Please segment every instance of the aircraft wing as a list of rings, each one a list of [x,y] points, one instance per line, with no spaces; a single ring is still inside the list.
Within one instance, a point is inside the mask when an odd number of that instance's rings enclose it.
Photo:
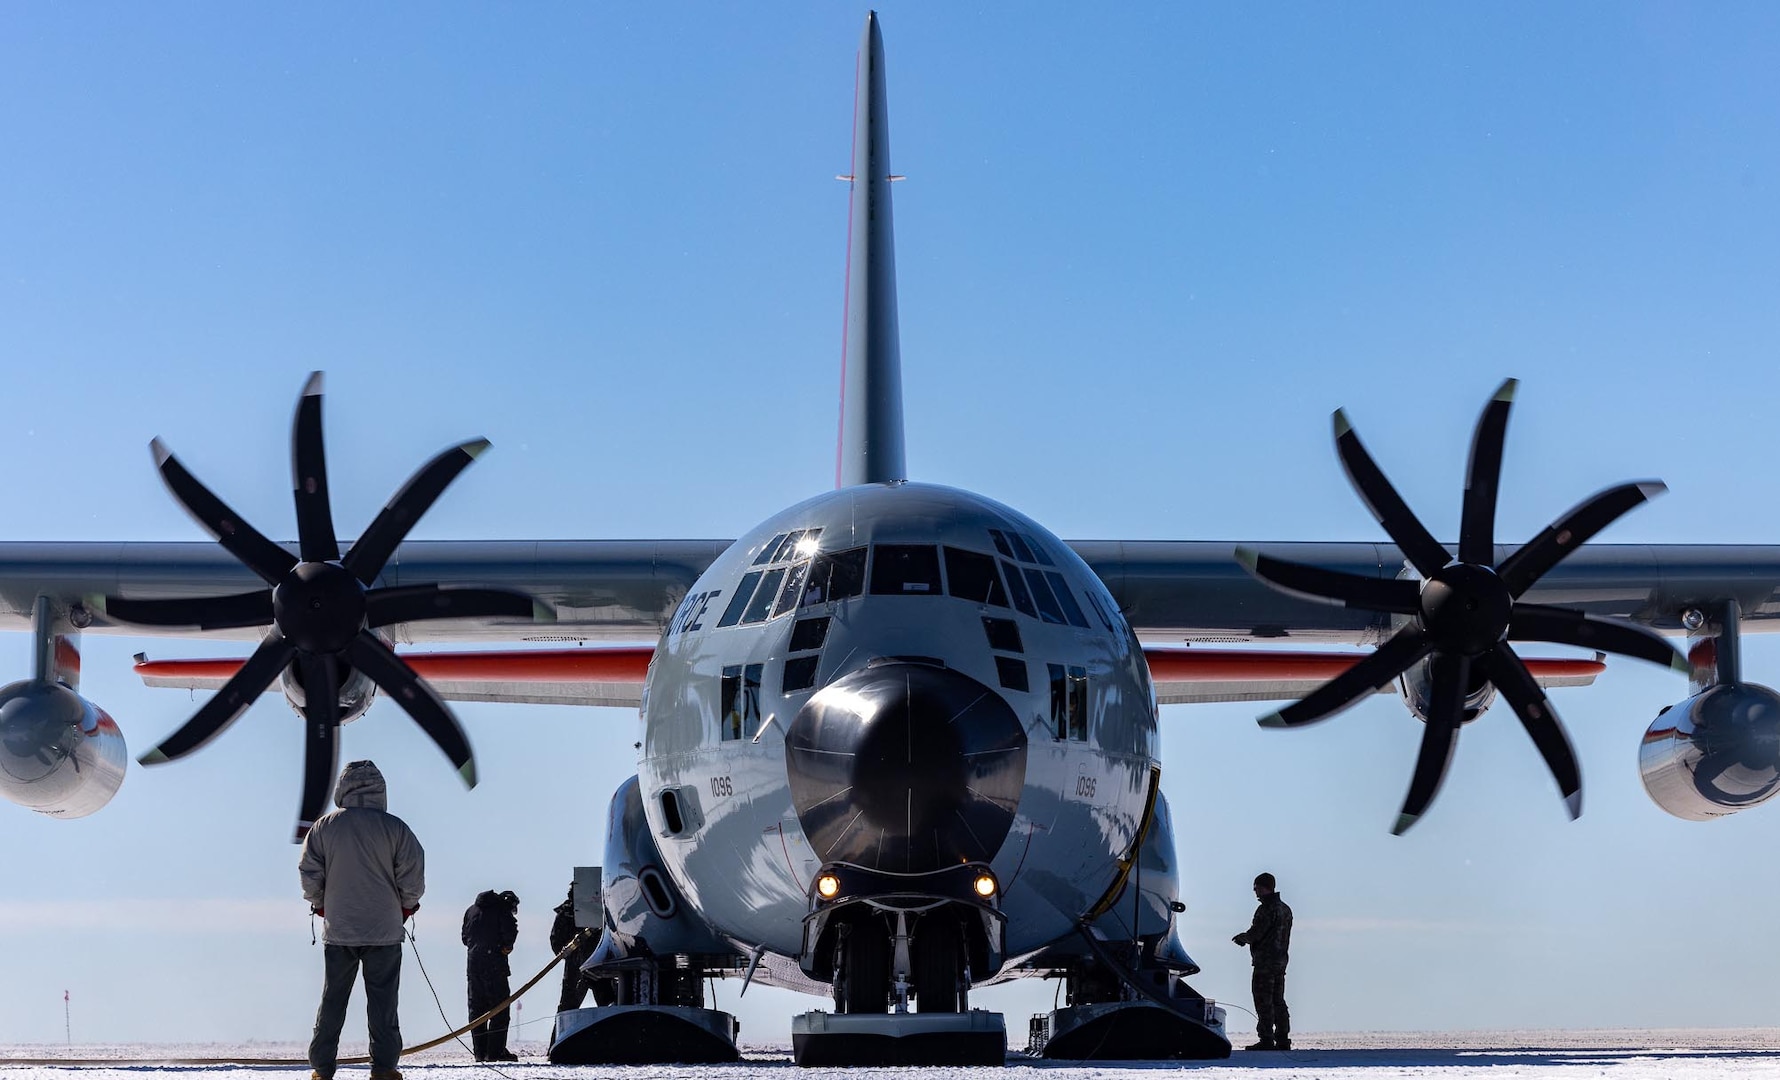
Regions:
[[[1377,644],[1390,634],[1389,616],[1284,594],[1264,585],[1240,565],[1233,554],[1240,542],[1192,541],[1070,541],[1070,545],[1102,579],[1139,636],[1145,642],[1227,643],[1277,641]],[[1680,633],[1682,613],[1695,608],[1711,611],[1729,599],[1739,602],[1745,631],[1780,631],[1780,545],[1639,545],[1589,544],[1560,563],[1525,594],[1527,602],[1581,609],[1593,615],[1627,619],[1666,633]],[[1268,556],[1365,577],[1392,578],[1401,573],[1404,558],[1394,545],[1362,543],[1247,543],[1239,544]],[[1498,545],[1497,565],[1516,549]]]
[[[379,585],[398,587],[411,583],[511,588],[528,593],[555,609],[555,623],[541,623],[529,618],[466,618],[392,624],[382,629],[393,642],[653,641],[699,575],[730,543],[722,540],[414,541],[402,544],[377,581]],[[93,621],[86,631],[152,636],[206,636],[258,641],[264,632],[258,628],[213,631],[146,629],[109,620],[94,601],[106,595],[138,600],[230,595],[265,588],[265,583],[214,542],[0,542],[0,630],[30,630],[35,599],[46,594],[61,605],[87,604]]]
[[[414,582],[524,590],[555,608],[553,623],[507,617],[448,619],[390,625],[385,631],[395,643],[457,642],[654,641],[699,575],[731,543],[725,540],[468,540],[405,542],[378,581],[392,587]],[[1282,594],[1256,580],[1234,557],[1238,541],[1070,541],[1106,586],[1145,643],[1240,643],[1277,641],[1373,645],[1389,634],[1388,616]],[[1590,545],[1564,560],[1525,596],[1529,602],[1564,605],[1678,634],[1682,612],[1737,600],[1748,632],[1780,628],[1780,545]],[[0,542],[0,630],[30,630],[34,601],[42,594],[65,606],[107,595],[138,599],[226,595],[265,586],[217,544],[208,542]],[[1403,556],[1389,543],[1244,543],[1268,556],[1368,577],[1389,578],[1399,574]],[[89,632],[258,639],[258,628],[212,631],[151,629],[122,625],[93,610]]]

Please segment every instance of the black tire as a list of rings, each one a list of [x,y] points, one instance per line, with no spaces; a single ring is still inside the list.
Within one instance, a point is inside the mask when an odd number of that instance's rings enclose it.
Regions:
[[[888,934],[874,919],[854,925],[845,940],[844,964],[841,978],[844,1000],[844,1012],[851,1014],[884,1013],[888,1010],[891,952]]]
[[[917,1011],[925,1013],[955,1013],[960,1011],[959,984],[961,980],[963,942],[955,920],[945,914],[928,914],[916,927],[911,945],[911,985],[916,1001]]]

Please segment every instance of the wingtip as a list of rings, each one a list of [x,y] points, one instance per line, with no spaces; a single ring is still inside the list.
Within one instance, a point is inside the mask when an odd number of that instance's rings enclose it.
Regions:
[[[1393,836],[1401,836],[1420,819],[1418,815],[1403,813],[1398,818],[1391,831]]]
[[[311,372],[302,391],[302,397],[318,397],[323,395],[323,372],[318,370]]]
[[[1507,403],[1512,403],[1516,395],[1519,380],[1511,377],[1504,380],[1491,400]]]

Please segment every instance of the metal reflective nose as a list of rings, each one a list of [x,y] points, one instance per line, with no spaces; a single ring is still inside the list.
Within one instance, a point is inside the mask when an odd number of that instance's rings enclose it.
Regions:
[[[791,794],[803,828],[817,856],[825,862],[846,862],[890,873],[921,873],[994,857],[1012,824],[1024,784],[1028,740],[1013,710],[998,693],[959,672],[923,663],[890,662],[853,672],[818,691],[798,713],[787,732],[787,761]]]

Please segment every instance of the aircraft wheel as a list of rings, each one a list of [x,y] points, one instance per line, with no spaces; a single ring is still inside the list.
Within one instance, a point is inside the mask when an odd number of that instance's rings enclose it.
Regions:
[[[845,940],[843,969],[840,977],[845,1001],[843,1011],[850,1014],[871,1013],[885,1013],[888,1008],[891,950],[889,938],[881,926],[868,922],[853,926]]]
[[[911,943],[912,985],[918,1011],[928,1013],[954,1013],[959,1011],[959,984],[962,967],[960,950],[962,945],[955,921],[945,914],[928,914],[918,927]]]

